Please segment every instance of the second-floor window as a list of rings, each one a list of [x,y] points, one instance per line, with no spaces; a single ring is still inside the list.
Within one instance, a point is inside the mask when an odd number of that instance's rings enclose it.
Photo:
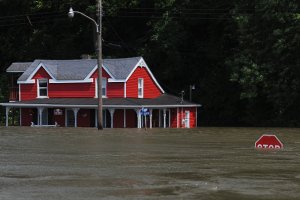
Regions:
[[[107,78],[103,78],[102,76],[102,97],[106,97],[107,95]],[[98,96],[98,79],[95,79],[95,85],[96,83],[95,90],[96,90],[95,92],[96,96],[95,94],[96,99]]]
[[[107,83],[106,78],[102,78],[102,96],[106,97],[107,95]]]
[[[138,98],[143,98],[144,90],[144,79],[143,78],[139,78],[138,81]]]
[[[38,98],[48,97],[48,80],[46,79],[39,79],[37,80],[38,82],[38,88],[37,93],[38,91]]]

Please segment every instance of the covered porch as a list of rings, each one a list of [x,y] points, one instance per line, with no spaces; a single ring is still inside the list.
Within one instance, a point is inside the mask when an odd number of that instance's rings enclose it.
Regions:
[[[184,101],[179,101],[179,98],[171,95],[162,95],[161,97],[154,99],[113,98],[109,99],[103,99],[103,124],[104,128],[152,128],[156,127],[161,128],[189,128],[197,126],[197,108],[199,105]],[[10,108],[19,109],[20,119],[20,126],[50,126],[73,127],[97,127],[97,99],[87,98],[62,98],[52,99],[38,99],[26,101],[3,103],[0,105],[5,106],[6,112],[6,126],[9,125],[8,121]],[[149,110],[148,114],[144,116],[141,110],[145,108]]]

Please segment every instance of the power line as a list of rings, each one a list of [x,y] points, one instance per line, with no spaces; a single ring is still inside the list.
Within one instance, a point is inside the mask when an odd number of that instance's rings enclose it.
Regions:
[[[12,18],[23,17],[37,15],[45,15],[57,13],[56,14],[62,13],[61,14],[64,12],[44,12],[42,13],[28,13],[20,15],[16,15],[4,16],[0,17],[0,20],[5,19]]]

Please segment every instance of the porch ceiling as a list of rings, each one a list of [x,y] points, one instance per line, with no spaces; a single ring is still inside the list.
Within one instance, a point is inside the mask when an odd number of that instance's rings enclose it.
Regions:
[[[148,107],[152,108],[173,107],[199,107],[202,105],[186,101],[181,102],[181,98],[171,95],[167,94],[163,94],[158,97],[153,99],[125,98],[103,98],[103,108],[135,108]],[[16,102],[2,103],[0,105],[10,107],[68,107],[91,108],[97,108],[98,102],[98,98],[47,98],[45,99],[37,99],[25,101]]]

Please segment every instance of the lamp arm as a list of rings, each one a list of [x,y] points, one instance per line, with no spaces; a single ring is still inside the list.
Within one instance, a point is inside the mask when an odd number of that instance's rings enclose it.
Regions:
[[[72,11],[75,13],[77,13],[85,17],[90,20],[95,24],[96,28],[96,32],[99,33],[99,26],[96,21],[92,18],[88,16],[81,12],[77,11]]]

